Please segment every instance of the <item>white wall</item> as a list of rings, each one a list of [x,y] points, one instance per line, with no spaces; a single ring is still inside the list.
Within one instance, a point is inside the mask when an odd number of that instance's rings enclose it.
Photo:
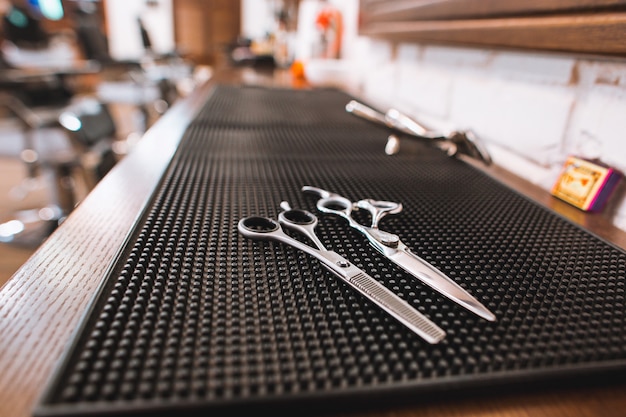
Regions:
[[[136,17],[140,16],[150,36],[153,46],[153,50],[158,53],[164,53],[173,51],[175,47],[174,38],[173,15],[172,0],[108,0],[104,2],[105,8],[110,54],[115,59],[138,59],[145,55]]]
[[[268,34],[274,32],[277,26],[275,21],[274,12],[277,6],[277,0],[241,0],[241,32],[242,36],[252,39],[262,39]]]

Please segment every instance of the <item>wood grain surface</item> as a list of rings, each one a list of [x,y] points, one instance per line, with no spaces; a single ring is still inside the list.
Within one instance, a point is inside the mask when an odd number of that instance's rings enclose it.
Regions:
[[[364,18],[368,21],[403,20],[450,20],[454,19],[514,16],[520,16],[566,14],[586,12],[613,11],[626,8],[626,0],[476,0],[370,0],[360,0],[360,7]]]
[[[362,34],[369,36],[402,41],[434,42],[473,46],[482,45],[497,47],[607,55],[626,55],[626,12],[595,15],[579,15],[507,18],[443,21],[415,21],[373,22],[362,29]]]
[[[199,91],[175,106],[149,130],[133,153],[126,157],[94,190],[0,291],[0,417],[25,417],[30,416],[55,367],[58,363],[89,303],[167,166],[185,128],[210,93],[211,81]],[[626,409],[626,383],[620,385],[592,386],[565,389],[556,387],[541,391],[533,390],[506,395],[435,399],[422,401],[419,406],[404,407],[378,412],[357,413],[363,416],[491,416],[514,417],[595,416],[612,417],[623,416]],[[573,221],[583,221],[593,231],[626,247],[626,235],[598,216],[584,215]],[[516,186],[522,192],[549,206],[553,199],[546,193],[496,167],[490,170],[490,174]],[[213,81],[241,82],[272,85],[281,74],[260,76],[248,71],[218,75]]]
[[[513,0],[509,1],[487,0],[437,0],[431,1],[407,0],[382,1],[378,0],[360,0],[359,32],[364,35],[400,42],[422,42],[499,48],[584,54],[596,56],[626,56],[626,2],[622,0],[603,0],[599,1],[585,0]]]

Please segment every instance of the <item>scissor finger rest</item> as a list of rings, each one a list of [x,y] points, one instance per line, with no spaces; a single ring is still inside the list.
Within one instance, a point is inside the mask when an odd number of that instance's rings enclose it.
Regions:
[[[368,199],[364,199],[357,202],[358,208],[363,208],[370,209],[367,207],[371,206],[379,210],[384,211],[390,214],[396,214],[402,211],[402,204],[397,202],[378,200]]]
[[[396,214],[402,211],[403,208],[401,203],[386,201],[368,199],[364,199],[357,202],[356,205],[358,208],[367,210],[371,216],[371,227],[378,228],[378,224],[382,218],[388,214]]]

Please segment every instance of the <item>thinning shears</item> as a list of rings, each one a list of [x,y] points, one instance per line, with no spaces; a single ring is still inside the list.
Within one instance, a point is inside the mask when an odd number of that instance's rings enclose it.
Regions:
[[[312,193],[320,197],[316,205],[321,212],[337,215],[347,220],[350,226],[363,234],[374,248],[387,258],[424,283],[453,301],[483,318],[490,321],[496,321],[495,315],[464,289],[443,273],[411,251],[400,239],[398,235],[378,229],[378,223],[385,215],[399,213],[402,209],[402,204],[393,202],[364,199],[355,203],[340,195],[320,188],[309,186],[303,186],[302,191]],[[354,209],[365,209],[371,214],[371,226],[365,226],[359,223],[351,216]]]
[[[409,304],[366,273],[334,251],[327,250],[315,234],[315,230],[318,220],[316,216],[306,210],[291,209],[287,203],[283,202],[280,207],[284,210],[278,215],[278,222],[270,218],[254,216],[241,219],[238,224],[238,231],[246,238],[262,240],[272,240],[287,244],[308,254],[319,260],[325,268],[329,270],[379,307],[395,318],[405,326],[431,344],[439,343],[445,336],[445,332],[429,319],[423,315]],[[299,233],[307,237],[316,247],[308,245],[286,234],[283,227]]]

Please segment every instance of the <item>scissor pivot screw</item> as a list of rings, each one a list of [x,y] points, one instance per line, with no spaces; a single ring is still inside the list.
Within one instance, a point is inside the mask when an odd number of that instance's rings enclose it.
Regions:
[[[346,268],[350,266],[350,263],[344,260],[337,261],[337,265],[343,268]]]
[[[389,247],[397,247],[399,243],[399,237],[396,235],[390,234],[384,233],[386,234],[381,234],[380,239],[381,243]]]

